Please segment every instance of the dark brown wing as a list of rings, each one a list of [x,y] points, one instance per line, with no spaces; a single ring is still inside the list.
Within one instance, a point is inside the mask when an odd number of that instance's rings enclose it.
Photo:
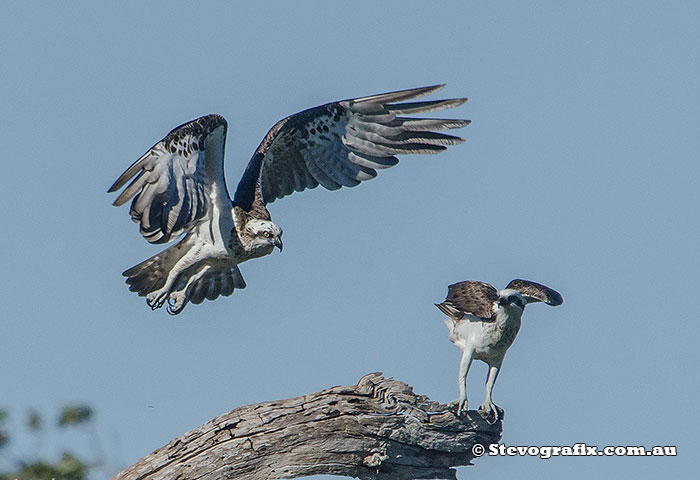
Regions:
[[[444,302],[440,304],[436,304],[440,310],[449,315],[457,318],[457,314],[453,314],[454,311],[459,312],[460,318],[465,314],[472,314],[486,320],[490,320],[494,314],[492,309],[494,304],[498,299],[498,291],[491,285],[487,283],[475,281],[464,281],[449,286],[447,296]]]
[[[563,304],[563,298],[560,293],[544,285],[531,281],[519,279],[515,279],[510,282],[506,288],[518,290],[528,303],[532,303],[540,301],[552,306],[557,306]]]
[[[467,99],[455,99],[402,103],[394,103],[432,93],[443,87],[438,85],[334,102],[306,110],[290,116],[275,124],[262,141],[249,163],[234,195],[234,204],[247,211],[266,204],[290,194],[321,185],[330,190],[355,186],[376,176],[377,170],[391,167],[399,163],[395,155],[404,154],[437,153],[445,150],[446,146],[464,142],[461,138],[437,132],[469,125],[469,120],[434,119],[401,117],[400,114],[424,113],[452,108],[463,104]]]

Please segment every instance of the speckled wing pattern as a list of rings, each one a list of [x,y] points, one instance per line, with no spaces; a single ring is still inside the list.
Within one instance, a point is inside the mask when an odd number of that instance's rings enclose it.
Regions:
[[[303,111],[285,118],[272,127],[259,146],[251,159],[235,193],[234,204],[247,211],[256,208],[255,204],[266,204],[290,194],[321,185],[330,190],[355,186],[376,176],[377,170],[391,167],[399,163],[395,155],[406,154],[439,153],[447,146],[463,142],[462,138],[438,132],[468,125],[468,120],[413,118],[400,116],[406,114],[433,112],[455,107],[464,103],[467,99],[454,99],[401,103],[394,103],[433,93],[444,85],[437,85],[382,94],[330,103]]]
[[[560,293],[544,285],[531,281],[519,279],[515,279],[510,282],[506,288],[518,290],[526,301],[529,303],[539,302],[540,301],[552,306],[557,306],[563,304],[563,298]]]
[[[436,304],[440,310],[449,315],[454,316],[453,309],[462,314],[472,314],[485,320],[489,320],[494,316],[493,305],[498,299],[498,292],[495,287],[485,282],[471,281],[462,281],[448,287],[448,293],[445,301],[441,304]],[[446,309],[440,305],[448,307]]]
[[[207,115],[175,128],[162,140],[156,144],[126,170],[110,188],[108,192],[113,192],[123,187],[127,182],[131,181],[114,202],[115,207],[121,205],[133,198],[130,211],[132,220],[140,225],[140,231],[146,240],[152,243],[167,243],[190,229],[193,223],[210,213],[210,193],[214,185],[216,194],[228,196],[223,175],[223,161],[227,124],[224,118],[218,115]]]

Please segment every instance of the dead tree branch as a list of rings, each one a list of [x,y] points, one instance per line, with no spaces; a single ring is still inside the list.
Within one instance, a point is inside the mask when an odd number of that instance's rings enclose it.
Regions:
[[[177,438],[114,476],[113,480],[207,479],[268,480],[323,474],[375,479],[456,478],[454,466],[469,464],[474,457],[471,447],[478,443],[486,446],[500,439],[501,423],[489,424],[475,410],[460,418],[454,415],[454,408],[415,394],[410,386],[377,373],[372,373],[362,377],[356,386],[338,386],[296,398],[268,402],[236,408]]]

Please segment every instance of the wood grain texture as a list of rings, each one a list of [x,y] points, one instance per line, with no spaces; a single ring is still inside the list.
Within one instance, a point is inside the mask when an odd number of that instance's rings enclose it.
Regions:
[[[470,411],[464,416],[456,418],[453,407],[435,402],[424,396],[414,394],[410,385],[372,372],[362,377],[356,386],[338,386],[300,397],[245,406],[232,410],[179,437],[115,475],[112,480],[201,479],[227,479],[266,480],[322,474],[338,475],[368,479],[456,478],[454,466],[471,464],[473,444],[480,443],[486,446],[501,439],[501,422],[490,425],[476,411]]]

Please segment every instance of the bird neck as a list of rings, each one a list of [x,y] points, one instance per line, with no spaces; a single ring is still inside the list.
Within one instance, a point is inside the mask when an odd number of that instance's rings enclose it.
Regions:
[[[505,328],[514,328],[517,332],[521,325],[521,319],[523,311],[516,307],[507,306],[499,308],[497,314],[496,318],[496,322],[500,325]]]

